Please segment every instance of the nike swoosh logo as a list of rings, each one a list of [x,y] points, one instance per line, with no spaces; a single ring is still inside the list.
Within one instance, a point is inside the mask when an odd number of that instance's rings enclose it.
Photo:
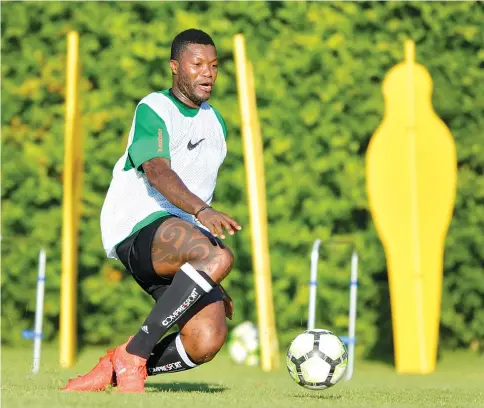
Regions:
[[[194,144],[192,144],[191,140],[189,141],[187,146],[188,150],[192,150],[196,147],[203,141],[206,139],[204,138],[203,138]]]

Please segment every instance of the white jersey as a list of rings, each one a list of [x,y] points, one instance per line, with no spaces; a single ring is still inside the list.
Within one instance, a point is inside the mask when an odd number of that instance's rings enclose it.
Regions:
[[[103,245],[108,257],[117,258],[116,246],[125,239],[153,221],[165,215],[172,214],[195,224],[194,216],[185,212],[171,203],[158,191],[150,185],[142,167],[143,163],[155,157],[163,157],[171,160],[171,167],[177,174],[190,191],[209,205],[214,193],[218,171],[226,155],[226,127],[222,117],[212,106],[205,102],[198,108],[190,108],[177,99],[169,90],[148,94],[137,106],[129,135],[126,151],[116,164],[113,171],[113,177],[101,211],[101,228]]]

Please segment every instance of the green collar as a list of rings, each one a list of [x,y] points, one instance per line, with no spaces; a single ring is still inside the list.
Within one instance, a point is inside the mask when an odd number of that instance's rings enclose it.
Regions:
[[[171,88],[169,89],[158,92],[168,97],[176,106],[181,114],[187,117],[195,117],[198,113],[200,109],[201,108],[194,108],[189,106],[185,104],[176,97],[172,92]]]

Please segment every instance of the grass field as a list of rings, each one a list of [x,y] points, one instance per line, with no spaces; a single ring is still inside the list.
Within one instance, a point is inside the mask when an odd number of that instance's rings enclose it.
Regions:
[[[357,362],[354,378],[349,382],[341,382],[331,389],[319,392],[306,390],[300,387],[291,380],[284,366],[274,373],[263,373],[257,368],[236,366],[222,353],[213,362],[188,372],[150,377],[147,383],[147,393],[143,395],[118,394],[113,388],[101,393],[65,393],[57,391],[69,378],[88,369],[96,363],[102,349],[90,349],[80,353],[78,365],[73,369],[60,370],[57,364],[57,349],[44,347],[40,374],[30,375],[31,349],[16,349],[2,348],[2,408],[31,407],[57,408],[64,407],[101,407],[105,408],[134,407],[186,407],[195,408],[226,407],[334,407],[484,407],[484,357],[464,352],[444,355],[439,361],[438,369],[434,374],[423,376],[395,374],[392,366],[374,362]]]

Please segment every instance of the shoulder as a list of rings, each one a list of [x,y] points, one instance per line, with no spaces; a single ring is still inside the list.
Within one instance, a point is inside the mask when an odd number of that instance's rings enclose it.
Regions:
[[[226,123],[223,117],[218,109],[211,105],[207,103],[207,106],[212,110],[220,124],[223,130],[224,136],[226,139],[227,137],[227,128]]]
[[[150,111],[152,111],[158,116],[162,119],[166,121],[170,117],[169,113],[172,107],[169,98],[168,99],[163,90],[159,92],[153,92],[141,99],[137,106],[136,110],[137,114],[140,110],[145,110],[145,112],[148,107]]]

